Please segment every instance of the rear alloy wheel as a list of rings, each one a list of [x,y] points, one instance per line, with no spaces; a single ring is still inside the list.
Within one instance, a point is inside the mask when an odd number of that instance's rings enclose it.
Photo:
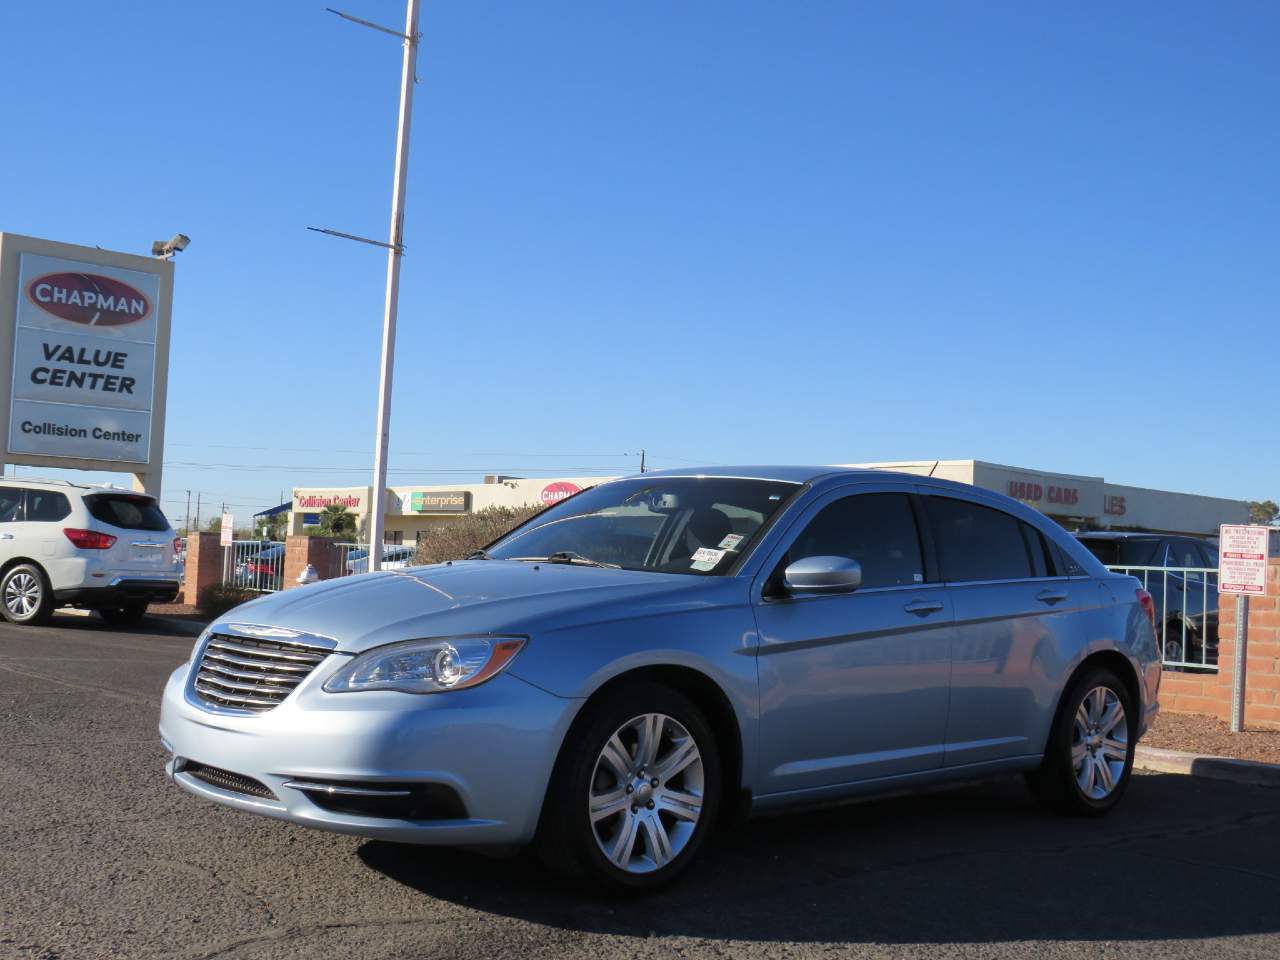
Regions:
[[[99,609],[98,613],[107,624],[122,626],[135,625],[141,622],[147,613],[149,604],[145,601],[127,603],[119,607]]]
[[[32,564],[20,564],[9,570],[0,581],[0,611],[9,622],[17,624],[36,625],[46,623],[53,611],[53,601],[46,577],[40,568]]]
[[[1135,745],[1135,707],[1127,689],[1111,669],[1101,668],[1087,672],[1067,691],[1052,730],[1042,767],[1027,779],[1038,798],[1060,812],[1084,816],[1102,816],[1118,803],[1130,779]]]
[[[1117,693],[1107,686],[1097,686],[1088,692],[1076,712],[1072,729],[1072,764],[1077,786],[1086,797],[1093,800],[1105,800],[1123,780],[1128,756],[1128,719]]]
[[[588,706],[566,741],[547,793],[538,838],[538,850],[549,867],[564,877],[615,892],[643,892],[670,883],[691,863],[713,823],[720,799],[720,765],[716,740],[699,708],[673,689],[645,683],[626,688]]]

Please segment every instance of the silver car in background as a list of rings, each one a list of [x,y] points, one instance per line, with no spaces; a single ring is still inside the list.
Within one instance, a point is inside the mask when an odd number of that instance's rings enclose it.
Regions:
[[[1038,798],[1066,813],[1097,817],[1116,805],[1128,784],[1135,745],[1156,713],[1160,670],[1150,598],[1133,578],[1109,573],[1086,549],[1044,516],[1004,496],[947,481],[834,467],[741,467],[648,474],[601,484],[556,504],[468,560],[339,579],[254,600],[211,625],[165,688],[160,728],[172,781],[191,793],[240,810],[348,834],[426,845],[534,845],[554,871],[610,890],[644,890],[670,881],[689,866],[715,824],[754,813],[985,776],[1024,773]]]

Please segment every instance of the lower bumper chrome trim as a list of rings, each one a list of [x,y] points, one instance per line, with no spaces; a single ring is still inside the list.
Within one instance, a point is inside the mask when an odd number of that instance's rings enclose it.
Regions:
[[[412,791],[404,789],[389,789],[383,790],[370,788],[350,786],[342,786],[326,783],[319,783],[297,780],[285,781],[283,786],[307,793],[321,793],[338,796],[379,797],[407,797],[412,795]]]

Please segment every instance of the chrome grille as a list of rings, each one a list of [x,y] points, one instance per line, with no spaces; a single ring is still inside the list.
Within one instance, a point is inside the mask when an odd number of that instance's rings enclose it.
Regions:
[[[284,700],[330,652],[328,648],[294,641],[279,641],[215,633],[211,635],[202,652],[194,682],[194,690],[201,699],[214,705],[257,712],[269,710]]]

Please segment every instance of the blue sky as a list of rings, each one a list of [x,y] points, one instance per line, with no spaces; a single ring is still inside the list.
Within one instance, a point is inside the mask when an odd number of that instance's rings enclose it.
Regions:
[[[972,457],[1169,489],[1244,498],[1280,498],[1280,445],[1275,424],[1280,142],[1280,7],[1269,3],[1030,3],[426,2],[414,119],[392,437],[392,482],[474,480],[487,470],[537,475],[633,471],[642,446],[654,465]],[[325,14],[322,3],[50,2],[5,6],[6,107],[0,138],[0,229],[138,252],[179,230],[193,238],[177,265],[165,494],[167,512],[181,519],[187,488],[247,515],[295,486],[369,482],[385,260],[379,250],[306,232],[311,224],[382,238],[387,233],[399,64],[397,41]],[[398,0],[343,0],[342,9],[387,24],[403,22]]]

